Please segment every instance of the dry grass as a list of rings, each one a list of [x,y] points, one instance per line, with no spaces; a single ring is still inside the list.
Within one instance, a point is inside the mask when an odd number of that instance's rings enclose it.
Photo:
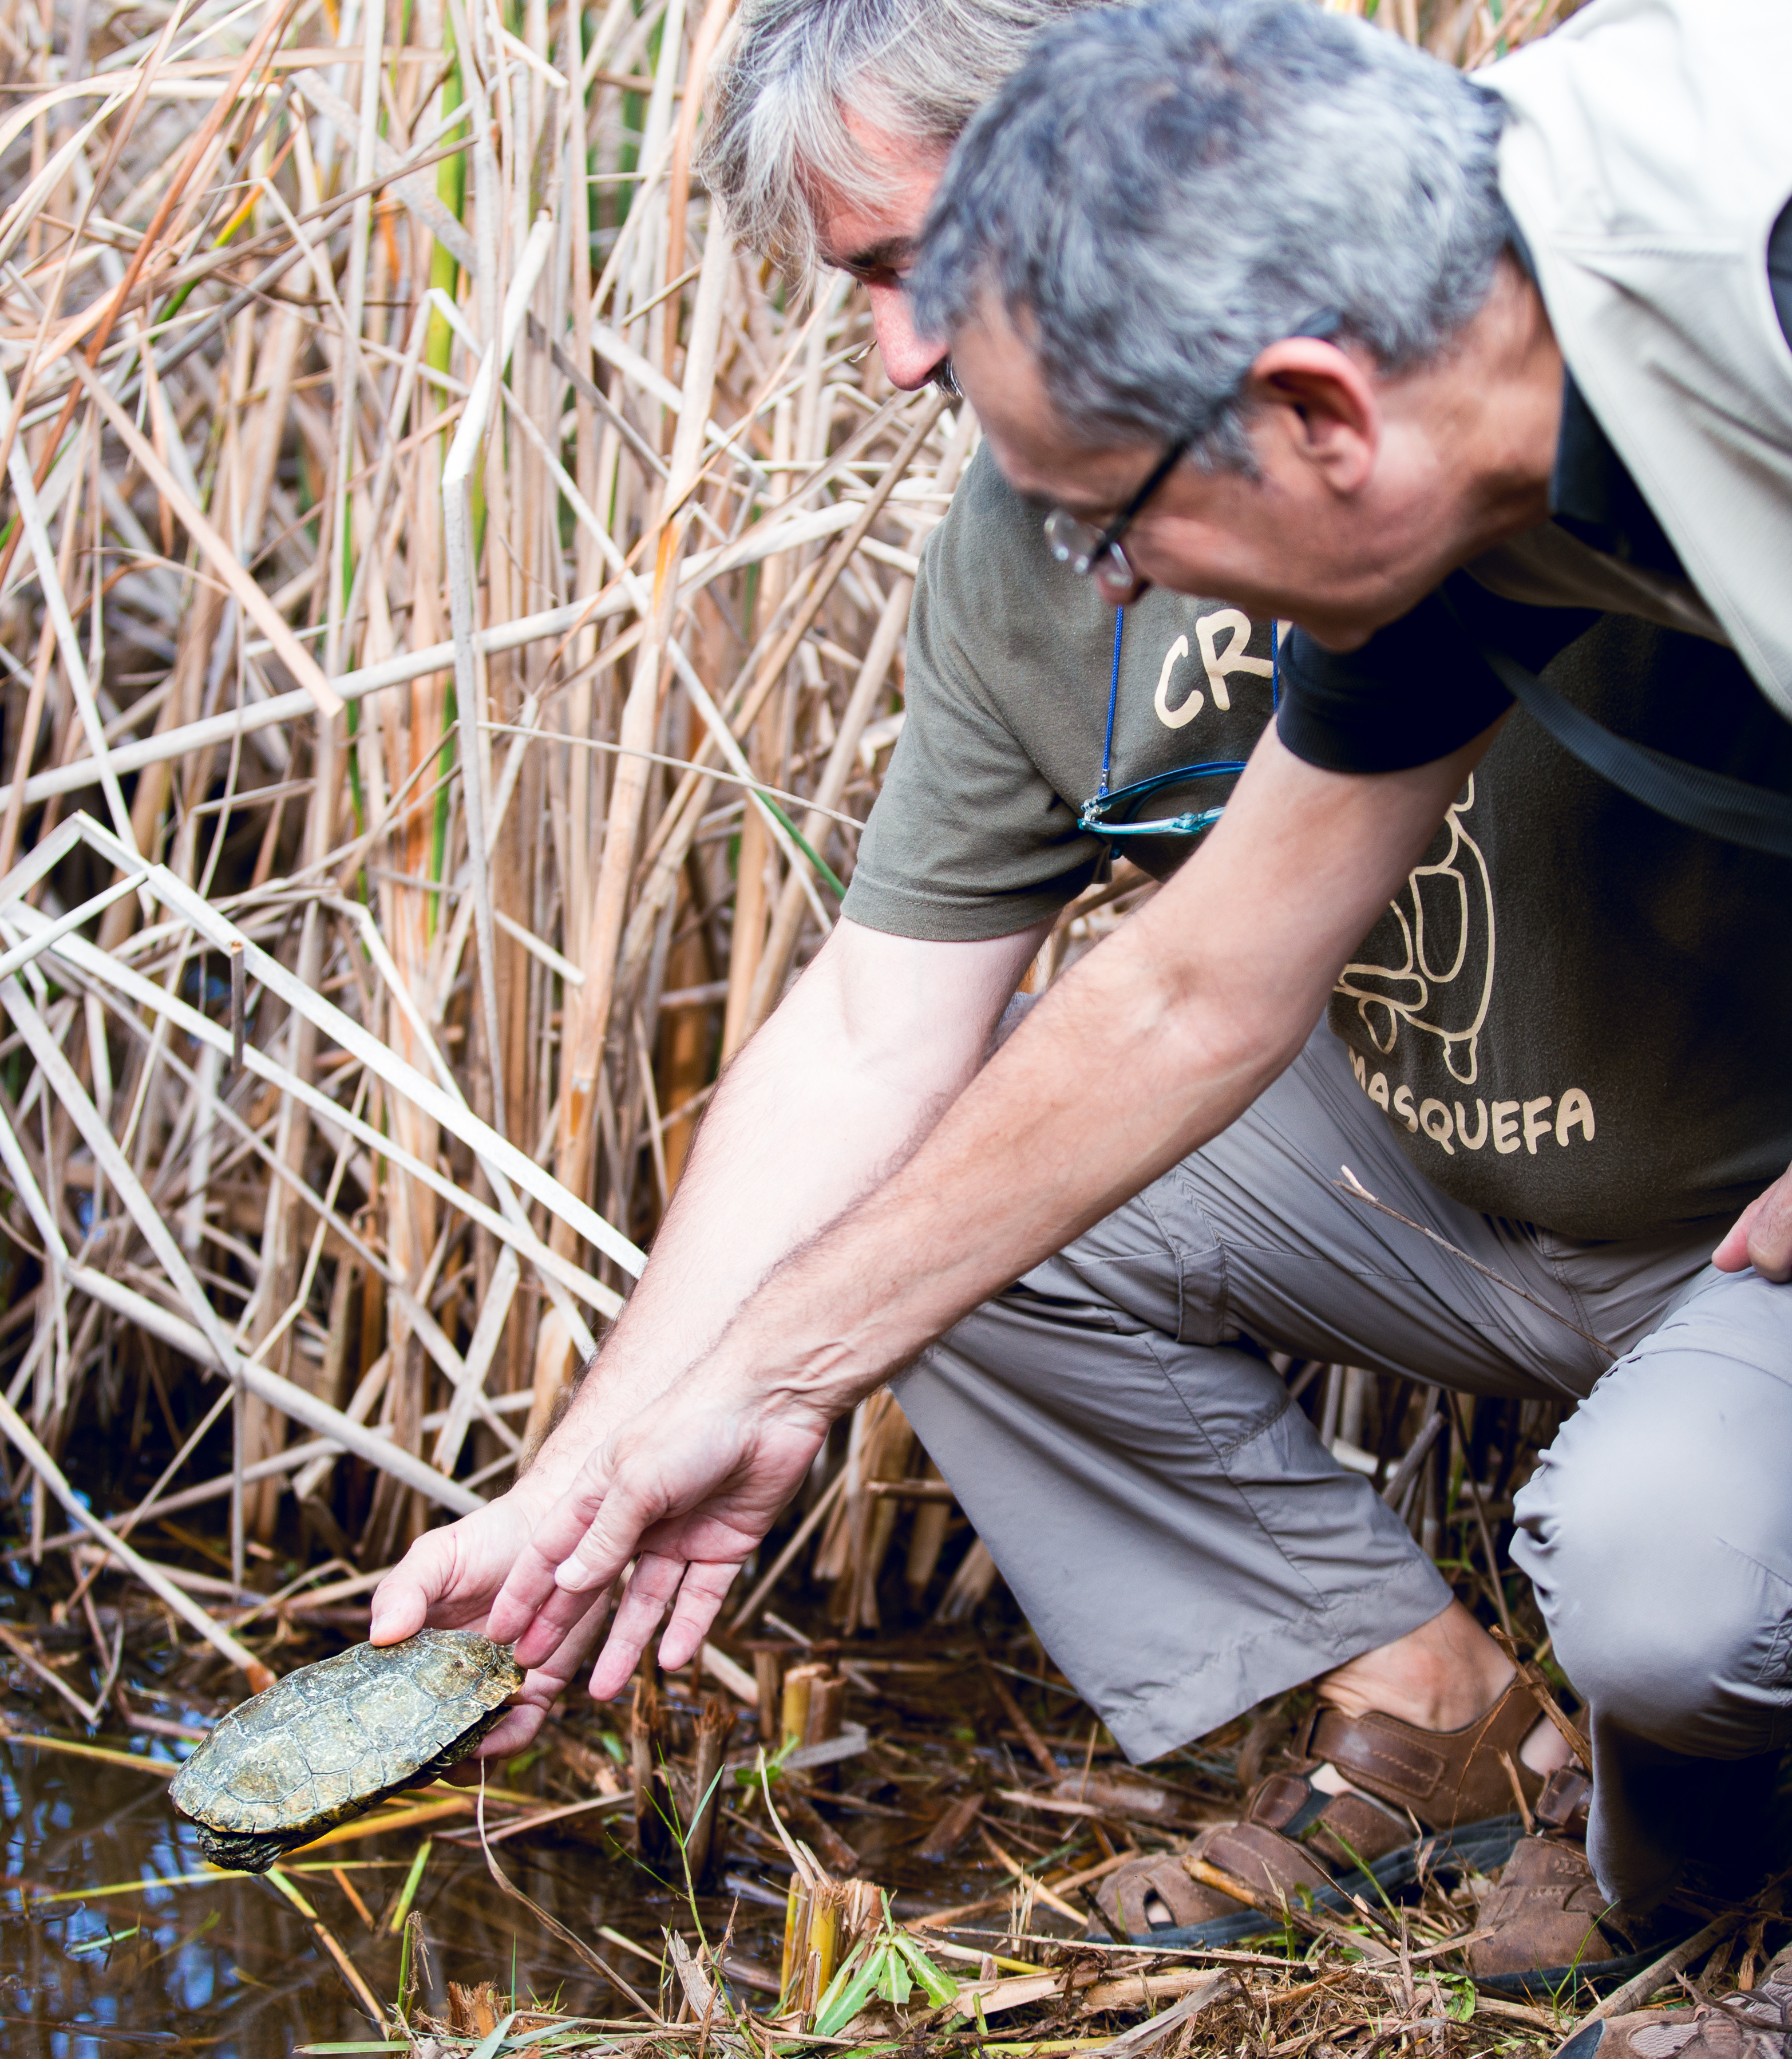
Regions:
[[[901,695],[901,639],[915,557],[970,448],[970,419],[888,389],[859,304],[837,287],[799,308],[691,202],[687,175],[703,74],[727,10],[616,4],[592,16],[428,4],[380,12],[299,0],[276,9],[10,10],[0,21],[6,464],[6,792],[0,799],[10,1400],[0,1424],[49,1489],[32,1498],[33,1543],[44,1539],[71,1426],[207,1380],[229,1418],[233,1577],[293,1491],[313,1537],[377,1564],[432,1517],[502,1484],[635,1274],[711,1081],[830,925]]]
[[[226,5],[0,0],[0,622],[6,764],[0,767],[0,1418],[30,1603],[4,1631],[10,1691],[34,1725],[168,1722],[119,1684],[132,1639],[187,1657],[179,1707],[217,1707],[360,1621],[378,1572],[424,1525],[504,1487],[638,1272],[715,1078],[828,931],[901,712],[904,627],[918,552],[974,448],[969,413],[889,389],[859,296],[830,281],[806,301],[732,246],[688,175],[703,82],[730,0],[609,0],[587,10],[438,0]],[[1248,1956],[1151,1961],[1068,1945],[1064,1892],[1138,1822],[1041,1813],[1040,1724],[996,1697],[1023,1757],[977,1835],[996,1847],[995,1940],[932,1931],[975,1968],[1010,2036],[947,2010],[925,2025],[929,2045],[1095,2044],[1217,1967],[1229,1977],[1166,2031],[1175,2051],[1478,2053],[1553,2035],[1553,2018],[1501,2013],[1424,1955],[1471,1920],[1449,1898]],[[737,1639],[772,1602],[854,1646],[849,1707],[874,1732],[873,1780],[784,1778],[800,1834],[838,1872],[837,1795],[902,1788],[919,1752],[944,1798],[962,1786],[962,1659],[995,1573],[892,1404],[877,1396],[840,1436],[831,1484],[779,1534],[729,1629]],[[1490,1619],[1529,1619],[1489,1563],[1514,1476],[1548,1424],[1484,1406],[1450,1424],[1428,1392],[1332,1368],[1287,1368],[1328,1438],[1364,1449],[1396,1504]],[[492,1799],[492,1830],[554,1838],[544,1810],[639,1818],[575,1718],[529,1790]],[[679,2005],[650,1969],[655,2005],[621,2040],[759,2053],[770,2036],[724,1997],[706,2017],[702,1938]],[[1388,0],[1396,29],[1470,65],[1567,10]],[[860,1695],[891,1619],[930,1626],[899,1665],[945,1667],[913,1745]],[[1067,911],[1030,977],[1045,982],[1129,906],[1101,894]],[[493,2029],[485,1967],[417,2036],[460,2050]],[[781,1657],[734,1644],[710,1669],[739,1706],[773,1687]],[[464,1801],[439,1796],[382,1837],[468,1837]],[[299,1866],[287,1880],[319,1952],[345,1953]],[[774,1849],[761,1796],[740,1790],[732,1835]],[[691,1788],[695,1730],[662,1740]],[[1113,1754],[1061,1700],[1058,1727]],[[352,1907],[355,1861],[330,1870]]]

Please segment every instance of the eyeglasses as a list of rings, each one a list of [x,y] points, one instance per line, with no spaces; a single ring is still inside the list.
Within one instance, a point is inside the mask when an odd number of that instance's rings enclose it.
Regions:
[[[1193,438],[1185,436],[1173,443],[1126,506],[1105,530],[1100,532],[1063,508],[1053,508],[1044,521],[1044,536],[1050,555],[1079,577],[1093,573],[1115,586],[1137,584],[1138,577],[1121,548],[1122,540],[1142,511],[1187,452]]]
[[[1084,802],[1079,816],[1080,826],[1109,839],[1167,835],[1196,838],[1217,824],[1244,764],[1237,761],[1216,761],[1193,765],[1138,781],[1112,793],[1105,792]],[[1138,811],[1149,805],[1153,812],[1143,816]]]
[[[1193,839],[1203,835],[1219,821],[1244,764],[1239,761],[1208,761],[1151,776],[1110,792],[1109,780],[1125,610],[1117,607],[1109,695],[1099,791],[1081,805],[1078,826],[1111,842],[1129,838],[1174,836]],[[1279,707],[1280,624],[1272,622],[1272,711]],[[1125,520],[1147,499],[1155,480],[1135,500]],[[1169,468],[1160,465],[1159,476]]]
[[[1044,536],[1051,556],[1079,577],[1093,574],[1115,587],[1139,586],[1141,580],[1121,546],[1125,534],[1195,440],[1192,432],[1173,442],[1133,498],[1107,528],[1101,532],[1062,508],[1053,508],[1044,521]],[[1327,308],[1315,310],[1288,333],[1291,337],[1328,340],[1337,334],[1344,319],[1340,309]]]

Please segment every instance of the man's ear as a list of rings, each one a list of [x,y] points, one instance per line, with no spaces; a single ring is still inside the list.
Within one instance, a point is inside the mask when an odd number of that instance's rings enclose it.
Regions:
[[[1280,340],[1265,348],[1252,364],[1246,389],[1258,420],[1253,440],[1260,448],[1279,440],[1288,455],[1315,470],[1330,492],[1340,496],[1353,496],[1366,485],[1374,469],[1381,432],[1381,414],[1372,376],[1358,358],[1335,344],[1318,338],[1297,337]]]

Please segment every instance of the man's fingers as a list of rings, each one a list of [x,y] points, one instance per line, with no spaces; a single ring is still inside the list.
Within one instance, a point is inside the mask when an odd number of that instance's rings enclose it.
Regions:
[[[627,1586],[616,1602],[613,1631],[639,1647],[649,1639],[675,1594],[685,1569],[683,1560],[651,1553],[642,1554]]]
[[[564,1631],[546,1663],[528,1667],[515,1703],[481,1743],[476,1756],[484,1758],[501,1758],[520,1750],[533,1738],[547,1716],[586,1661],[604,1621],[601,1596],[597,1604],[586,1607],[583,1619]]]
[[[556,1592],[558,1570],[584,1538],[603,1508],[606,1475],[600,1452],[589,1454],[570,1487],[535,1525],[528,1541],[510,1567],[492,1611],[493,1635],[504,1641],[512,1641],[550,1604]],[[611,1584],[607,1581],[584,1583],[585,1591]]]
[[[589,1687],[590,1695],[595,1700],[611,1701],[622,1693],[635,1674],[652,1627],[637,1634],[631,1634],[613,1622],[592,1672]]]
[[[644,1531],[665,1511],[657,1496],[651,1512],[624,1485],[618,1484],[604,1499],[588,1526],[554,1571],[555,1585],[562,1590],[579,1595],[611,1586],[635,1555]]]
[[[532,1623],[544,1603],[556,1594],[554,1574],[557,1560],[548,1558],[533,1539],[520,1551],[504,1577],[490,1611],[490,1634],[499,1642],[513,1642]]]
[[[668,1670],[681,1667],[697,1655],[739,1569],[738,1565],[695,1562],[689,1565],[679,1587],[673,1615],[659,1645],[659,1664]]]
[[[539,1732],[548,1713],[545,1705],[520,1703],[512,1708],[481,1741],[475,1754],[476,1759],[501,1758],[514,1754],[528,1745]]]
[[[665,1610],[667,1601],[677,1597],[672,1619],[661,1643],[659,1657],[662,1666],[683,1665],[698,1652],[739,1568],[738,1563],[687,1562],[658,1554],[643,1554],[617,1609],[604,1645],[592,1674],[590,1691],[595,1699],[610,1700],[625,1689]]]
[[[1713,1253],[1712,1264],[1720,1271],[1733,1273],[1752,1266],[1766,1278],[1781,1284],[1792,1279],[1792,1173],[1787,1173],[1746,1209]]]
[[[1751,1229],[1762,1211],[1768,1197],[1763,1195],[1748,1205],[1714,1252],[1711,1262],[1721,1272],[1737,1272],[1744,1269],[1752,1262],[1749,1249]]]
[[[426,1625],[431,1608],[448,1593],[454,1581],[458,1553],[451,1530],[426,1531],[376,1589],[371,1605],[369,1643],[385,1646],[408,1638]]]
[[[592,1675],[589,1692],[595,1699],[611,1700],[624,1689],[687,1570],[684,1561],[660,1554],[643,1553],[637,1562],[627,1587],[618,1602],[608,1635]]]
[[[589,1450],[565,1491],[545,1513],[532,1533],[534,1546],[550,1564],[556,1567],[572,1554],[599,1516],[610,1491],[615,1460],[611,1444],[605,1444]]]
[[[527,1618],[525,1626],[513,1639],[517,1663],[531,1671],[552,1671],[563,1680],[570,1679],[581,1663],[604,1619],[608,1591],[571,1593],[550,1587],[543,1603]],[[562,1658],[563,1647],[572,1639],[574,1656]],[[581,1639],[577,1633],[587,1625],[586,1633]]]
[[[1778,1283],[1792,1277],[1792,1173],[1776,1182],[1756,1203],[1748,1230],[1748,1258],[1758,1272]]]
[[[587,1599],[588,1604],[580,1617],[563,1629],[552,1652],[527,1671],[521,1699],[527,1700],[540,1696],[548,1707],[556,1701],[584,1667],[607,1620],[608,1595],[603,1594]]]

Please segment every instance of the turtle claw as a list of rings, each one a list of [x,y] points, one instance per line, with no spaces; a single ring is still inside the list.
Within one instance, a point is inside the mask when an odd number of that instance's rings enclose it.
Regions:
[[[221,1868],[256,1874],[265,1874],[297,1841],[289,1838],[217,1830],[202,1824],[197,1826],[197,1841],[206,1859]]]

